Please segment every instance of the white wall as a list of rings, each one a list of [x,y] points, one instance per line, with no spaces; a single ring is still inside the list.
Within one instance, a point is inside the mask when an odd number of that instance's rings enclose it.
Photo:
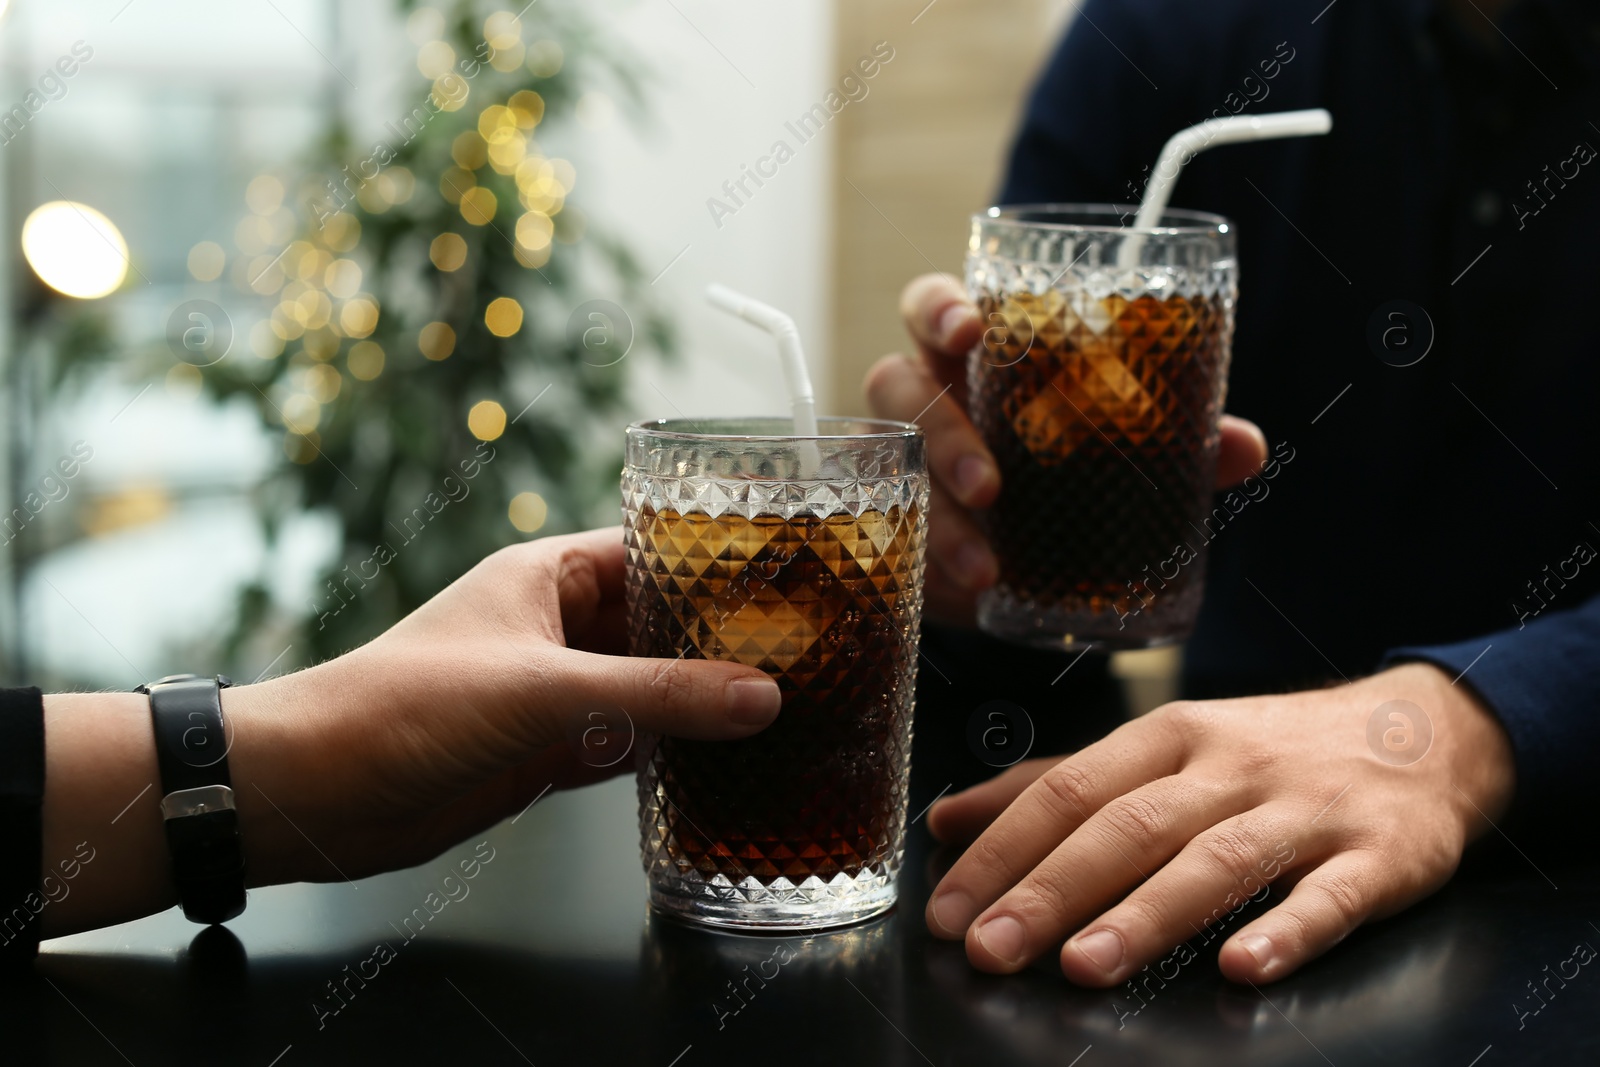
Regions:
[[[633,369],[633,416],[709,415],[784,414],[788,408],[769,341],[747,325],[710,310],[702,295],[707,284],[717,280],[781,307],[794,317],[807,347],[818,396],[828,395],[828,286],[833,131],[827,130],[802,146],[783,124],[819,102],[844,71],[832,71],[832,4],[815,1],[802,4],[724,0],[611,0],[602,18],[650,67],[652,128],[640,131],[622,113],[586,131],[579,170],[582,202],[598,222],[625,234],[652,276],[683,253],[654,286],[678,313],[683,360],[669,367],[642,360]],[[705,204],[746,166],[753,165],[781,137],[796,151],[794,157],[737,209],[717,226]]]

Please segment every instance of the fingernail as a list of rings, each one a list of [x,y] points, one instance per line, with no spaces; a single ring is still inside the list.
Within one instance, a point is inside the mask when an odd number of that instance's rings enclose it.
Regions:
[[[997,959],[1007,964],[1019,963],[1024,950],[1025,932],[1021,923],[1011,916],[1001,915],[987,921],[976,929],[976,937],[981,946]]]
[[[970,541],[958,547],[954,559],[954,576],[967,588],[974,591],[982,590],[993,584],[998,577],[998,564],[992,550],[982,541]]]
[[[1109,929],[1103,929],[1081,936],[1074,943],[1078,951],[1109,976],[1115,973],[1121,966],[1125,955],[1123,942],[1119,934]]]
[[[1262,975],[1265,975],[1276,961],[1274,947],[1269,938],[1259,934],[1248,934],[1237,939],[1237,944],[1255,959]]]
[[[728,683],[725,697],[727,718],[738,725],[766,725],[775,720],[781,710],[782,696],[776,682],[769,679],[743,678]]]
[[[955,490],[962,501],[967,502],[997,476],[994,466],[987,458],[975,454],[966,456],[959,460],[954,470]]]
[[[938,335],[941,344],[948,344],[957,330],[973,317],[973,309],[966,304],[958,303],[949,307],[941,314],[938,325]]]
[[[939,931],[949,938],[956,939],[962,938],[974,915],[970,898],[963,892],[953,891],[936,893],[930,901],[929,914]]]

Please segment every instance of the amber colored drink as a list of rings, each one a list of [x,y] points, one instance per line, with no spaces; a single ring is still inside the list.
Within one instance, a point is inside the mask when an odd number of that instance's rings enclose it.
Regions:
[[[895,513],[788,520],[770,516],[718,518],[662,512],[642,514],[639,547],[644,571],[657,578],[654,589],[641,585],[630,605],[630,652],[638,656],[724,659],[759,667],[776,676],[784,695],[784,708],[776,724],[750,739],[724,743],[662,738],[651,753],[647,788],[660,787],[675,819],[664,847],[670,860],[732,881],[853,877],[885,862],[900,831],[903,784],[892,770],[909,741],[916,646],[895,604],[909,583],[914,516]],[[897,531],[874,538],[872,526]]]
[[[922,589],[925,475],[889,477],[882,501],[873,501],[871,480],[854,479],[828,490],[800,487],[814,498],[793,507],[743,503],[714,515],[637,493],[625,495],[629,648],[634,656],[728,660],[760,668],[778,680],[784,709],[773,725],[748,739],[721,743],[648,736],[637,746],[644,859],[657,908],[722,925],[798,928],[857,920],[891,905],[903,845]]]
[[[996,458],[1006,492],[982,518],[1001,564],[1000,589],[1084,618],[1078,638],[1135,646],[1165,614],[1196,609],[1204,577],[1203,545],[1210,539],[1194,519],[1207,513],[1214,486],[1215,454],[1212,409],[1228,364],[1220,297],[1108,297],[1099,302],[1104,331],[1066,322],[1061,295],[1023,293],[979,303],[984,316],[1049,324],[1056,328],[990,332],[971,369],[972,409],[980,433]]]
[[[1236,286],[1231,227],[1221,218],[1184,212],[1132,240],[1113,208],[1007,208],[975,219],[967,282],[987,328],[968,360],[969,414],[999,466],[1003,488],[996,504],[978,515],[1000,563],[999,581],[979,599],[980,627],[1011,640],[1053,647],[1085,645],[1132,649],[1181,640],[1192,630],[1203,592],[1219,433],[1229,360]]]

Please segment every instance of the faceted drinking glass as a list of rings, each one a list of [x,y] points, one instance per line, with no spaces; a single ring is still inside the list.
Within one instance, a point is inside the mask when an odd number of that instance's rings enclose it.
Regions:
[[[978,625],[994,635],[1033,645],[1140,648],[1181,640],[1191,632],[1201,601],[1208,545],[1227,518],[1212,515],[1214,479],[1237,293],[1235,233],[1221,216],[1171,210],[1151,229],[1126,225],[1136,209],[1104,205],[1037,205],[994,209],[973,218],[966,268],[967,288],[985,320],[986,332],[969,357],[969,413],[999,465],[1003,487],[997,503],[979,516],[1001,564],[999,582],[979,598]]]
[[[634,655],[728,660],[761,668],[778,680],[784,707],[776,723],[749,739],[721,743],[645,736],[636,752],[643,856],[653,907],[672,916],[719,926],[796,931],[858,922],[892,907],[902,857],[923,580],[928,486],[922,432],[907,423],[820,419],[822,437],[797,438],[785,419],[661,420],[628,428],[623,490],[630,651]]]

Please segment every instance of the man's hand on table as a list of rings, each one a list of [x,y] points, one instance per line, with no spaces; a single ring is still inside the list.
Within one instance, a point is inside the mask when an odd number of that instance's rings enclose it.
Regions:
[[[866,375],[865,390],[869,406],[879,417],[918,422],[926,432],[931,489],[925,611],[934,620],[973,625],[976,596],[999,577],[995,558],[969,511],[991,505],[1001,489],[998,468],[967,415],[967,357],[985,329],[959,282],[945,274],[929,274],[913,279],[902,292],[901,311],[916,354],[884,356]],[[1261,468],[1268,454],[1265,438],[1253,422],[1223,415],[1217,477],[1219,488],[1234,486]]]
[[[1440,887],[1456,868],[1464,847],[1504,810],[1513,789],[1512,757],[1502,728],[1471,693],[1433,666],[1413,662],[1337,688],[1283,695],[1166,705],[1066,759],[1033,759],[931,808],[929,827],[938,840],[973,843],[938,885],[925,913],[930,930],[942,939],[964,939],[969,960],[981,970],[1007,974],[1054,950],[1068,979],[1090,986],[1115,986],[1270,886],[1275,907],[1226,938],[1218,962],[1228,979],[1258,983],[1279,979],[1333,946],[1363,922],[1393,914]],[[1416,762],[1398,766],[1379,758],[1369,742],[1369,721],[1380,706],[1395,699],[1415,703],[1431,722],[1431,744]]]
[[[1276,907],[1228,937],[1218,962],[1229,979],[1257,982],[1279,979],[1330,947],[1364,921],[1393,913],[1439,887],[1455,869],[1464,847],[1510,800],[1513,774],[1510,747],[1499,725],[1471,693],[1428,665],[1410,663],[1340,688],[1268,697],[1167,705],[1069,758],[1031,760],[982,785],[937,803],[928,817],[938,839],[973,844],[937,887],[927,910],[928,927],[939,937],[965,940],[968,958],[983,971],[1012,972],[1054,949],[1068,978],[1085,985],[1115,986],[1272,883]],[[919,422],[926,430],[932,479],[927,600],[929,617],[971,625],[976,594],[997,580],[996,561],[969,511],[991,505],[1000,489],[997,467],[967,415],[966,358],[985,328],[954,277],[926,274],[907,285],[900,305],[916,354],[886,356],[871,369],[864,384],[870,406],[879,416]],[[1433,725],[1431,748],[1415,763],[1399,767],[1382,761],[1368,744],[1368,721],[1380,705],[1399,698],[1419,706]],[[1268,448],[1254,423],[1224,415],[1217,478],[1219,487],[1233,486],[1262,467]]]

